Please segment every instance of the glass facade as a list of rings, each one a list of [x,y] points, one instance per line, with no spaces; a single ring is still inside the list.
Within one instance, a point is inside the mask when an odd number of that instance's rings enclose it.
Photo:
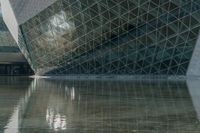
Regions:
[[[146,75],[144,74],[155,75],[185,75],[189,64],[196,41],[198,37],[200,24],[200,1],[198,0],[144,0],[59,0],[20,26],[20,46],[25,55],[30,63],[36,74],[41,75],[91,74]]]

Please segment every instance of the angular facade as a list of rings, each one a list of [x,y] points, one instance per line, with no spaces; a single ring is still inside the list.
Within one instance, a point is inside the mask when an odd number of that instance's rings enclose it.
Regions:
[[[39,12],[35,11],[27,17],[27,8],[35,2],[41,3],[36,0],[32,0],[32,3],[27,1],[19,0],[15,1],[9,0],[11,9],[14,13],[15,18],[18,25],[18,34],[17,40],[20,48],[29,62],[31,66],[37,75],[57,75],[80,74],[89,74],[94,75],[98,74],[113,75],[186,75],[189,69],[193,69],[190,63],[193,59],[193,52],[197,45],[200,23],[200,1],[198,0],[142,0],[55,0],[47,3],[46,7],[39,4],[32,7],[39,7]],[[18,1],[24,4],[20,15],[16,14],[15,6]],[[44,6],[45,0],[40,0]],[[195,67],[198,67],[198,63]]]
[[[33,74],[33,73],[30,67],[20,50],[17,44],[10,33],[5,23],[4,23],[1,11],[1,8],[0,10],[0,76],[5,75],[26,75]]]
[[[10,52],[8,51],[13,52],[20,52],[19,47],[18,48],[17,44],[11,35],[8,29],[7,28],[6,24],[4,23],[1,11],[1,8],[0,10],[0,52]]]

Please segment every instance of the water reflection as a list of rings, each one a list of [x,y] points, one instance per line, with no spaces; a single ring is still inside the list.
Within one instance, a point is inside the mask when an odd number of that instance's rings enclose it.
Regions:
[[[90,133],[124,132],[129,133],[137,132],[144,133],[153,133],[157,132],[168,133],[199,132],[200,130],[199,122],[200,114],[200,92],[198,88],[200,82],[193,80],[172,82],[170,81],[71,81],[43,79],[35,79],[30,84],[29,80],[17,80],[17,83],[4,81],[4,82],[0,79],[0,132],[31,132],[64,132],[77,133],[81,132]]]
[[[25,94],[31,82],[31,79],[21,77],[15,78],[16,77],[9,78],[5,77],[1,77],[0,80],[0,132],[11,133],[17,133],[18,131],[18,127],[20,120],[18,119],[19,117],[19,109],[21,108],[20,103],[24,101],[25,101]]]

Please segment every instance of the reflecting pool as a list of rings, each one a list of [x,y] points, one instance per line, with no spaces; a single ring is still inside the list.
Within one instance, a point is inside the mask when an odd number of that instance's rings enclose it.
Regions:
[[[34,79],[19,77],[14,77],[10,78],[2,77],[0,80],[0,133],[44,133],[48,132],[89,133],[200,133],[200,83],[198,80],[178,81],[154,80],[137,81],[97,80],[70,80]]]

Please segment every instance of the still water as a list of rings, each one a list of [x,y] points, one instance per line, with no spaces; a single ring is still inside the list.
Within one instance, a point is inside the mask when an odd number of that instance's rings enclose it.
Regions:
[[[0,80],[0,133],[44,133],[49,132],[86,133],[200,133],[200,81],[163,81],[159,80],[149,81],[110,81],[103,80],[93,81],[89,80],[85,81],[73,80],[75,81],[43,79],[34,79],[19,77],[14,77],[10,78],[2,77]]]

